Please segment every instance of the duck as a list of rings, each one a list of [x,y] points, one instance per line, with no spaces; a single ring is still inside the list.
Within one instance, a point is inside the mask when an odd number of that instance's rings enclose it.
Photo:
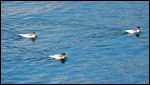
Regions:
[[[32,32],[32,33],[23,34],[19,34],[19,36],[26,38],[35,38],[36,36],[36,32]]]
[[[138,26],[134,29],[128,30],[124,30],[124,32],[131,34],[136,34],[141,32],[140,27]]]
[[[52,59],[61,60],[66,58],[66,53],[62,53],[60,54],[50,55],[49,57]]]

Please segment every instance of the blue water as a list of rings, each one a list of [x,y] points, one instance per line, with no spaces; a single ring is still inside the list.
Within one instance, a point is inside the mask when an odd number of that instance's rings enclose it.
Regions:
[[[22,83],[29,84],[33,83],[38,84],[38,83],[43,84],[106,84],[149,84],[149,1],[111,1],[113,2],[107,1],[2,1],[1,4],[1,83],[4,84],[10,84],[8,83],[17,84]],[[62,53],[63,52],[67,53],[67,57],[66,61],[55,60],[51,60],[48,56],[54,54]],[[140,36],[136,36],[133,34],[124,34],[123,30],[128,29],[133,29],[137,26],[140,26],[142,30]],[[23,33],[29,33],[34,31],[38,33],[36,39],[25,39],[18,36],[18,34]]]

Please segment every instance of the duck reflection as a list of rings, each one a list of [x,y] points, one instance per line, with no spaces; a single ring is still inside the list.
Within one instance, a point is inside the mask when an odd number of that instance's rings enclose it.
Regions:
[[[36,41],[36,36],[35,38],[31,38],[31,41],[34,42]]]
[[[67,57],[65,57],[65,58],[60,60],[62,64],[63,62],[63,64],[67,61]]]
[[[136,35],[135,33],[136,37],[140,37],[140,33],[136,33]]]

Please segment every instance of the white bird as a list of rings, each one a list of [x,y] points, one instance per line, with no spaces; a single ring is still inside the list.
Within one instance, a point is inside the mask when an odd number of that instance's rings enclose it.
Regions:
[[[135,29],[127,30],[123,30],[126,32],[130,34],[132,34],[136,33],[136,34],[141,32],[140,27],[138,25]]]
[[[32,32],[32,33],[23,34],[19,34],[19,36],[26,38],[35,38],[36,36],[36,32]]]
[[[65,53],[61,53],[61,54],[50,55],[49,57],[52,59],[60,60],[65,58],[66,56],[66,54]]]

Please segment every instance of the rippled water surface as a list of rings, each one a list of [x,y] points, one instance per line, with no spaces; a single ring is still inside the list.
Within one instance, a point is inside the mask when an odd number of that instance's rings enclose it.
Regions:
[[[134,84],[149,83],[149,1],[118,1],[116,2],[104,1],[50,1],[2,1],[1,4],[1,84],[16,83],[37,83],[50,84],[54,83],[59,84],[114,84],[123,83],[127,84],[131,83]],[[128,29],[134,29],[136,26],[140,26],[142,30],[141,36],[136,36],[133,34],[124,34],[123,30]],[[52,60],[47,56],[54,54],[62,53],[63,52],[67,53],[67,57],[66,61],[56,60]],[[23,33],[29,33],[33,31],[37,33],[36,39],[27,39],[19,37],[18,34]]]

